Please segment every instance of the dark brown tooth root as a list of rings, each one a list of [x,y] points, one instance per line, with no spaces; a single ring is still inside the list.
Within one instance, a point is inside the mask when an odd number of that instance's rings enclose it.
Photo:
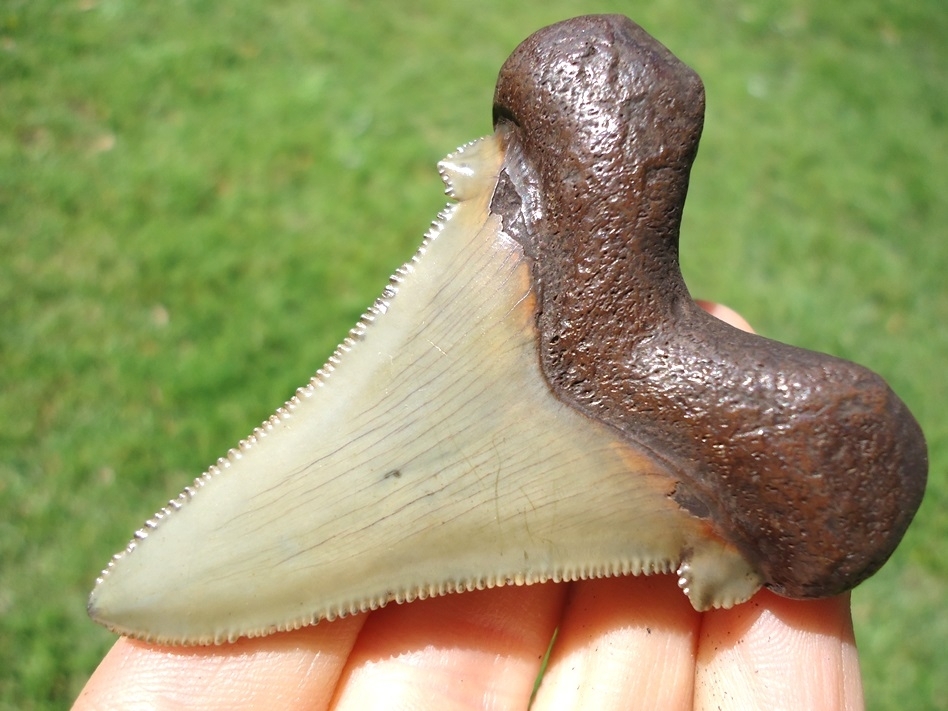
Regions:
[[[681,506],[706,520],[758,567],[769,588],[787,596],[805,598],[832,595],[853,587],[877,570],[895,549],[921,501],[927,474],[927,452],[922,432],[910,412],[879,376],[853,363],[741,332],[707,315],[691,300],[678,266],[678,234],[689,174],[703,124],[704,92],[699,77],[635,24],[620,16],[589,16],[554,25],[529,37],[502,66],[495,95],[495,122],[508,143],[508,158],[492,208],[533,259],[543,371],[557,397],[673,462],[681,475],[674,496]]]

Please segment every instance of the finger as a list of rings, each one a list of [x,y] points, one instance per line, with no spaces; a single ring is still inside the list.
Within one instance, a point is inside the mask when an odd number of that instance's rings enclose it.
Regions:
[[[717,610],[706,613],[699,640],[695,681],[695,709],[738,708],[853,710],[863,708],[862,688],[847,595],[815,601],[791,601],[764,590],[748,602],[728,610]]]
[[[157,709],[279,709],[298,710],[327,708],[348,655],[365,620],[366,615],[358,615],[292,632],[275,634],[264,638],[242,639],[232,644],[204,647],[162,647],[124,638],[119,639],[96,670],[74,705],[73,711],[140,708]]]
[[[623,577],[579,582],[573,584],[548,667],[537,694],[533,709],[546,711],[552,709],[622,709],[633,708],[690,709],[693,697],[694,661],[700,618],[677,586],[674,577],[665,574],[645,577]]]
[[[735,327],[748,332],[754,332],[749,323],[738,313],[732,309],[721,304],[700,300],[695,302],[703,309],[717,318]]]
[[[429,599],[401,606],[389,606],[372,614],[358,641],[340,683],[335,709],[397,708],[426,709],[524,709],[564,603],[566,585],[546,584],[525,587],[505,587]]]

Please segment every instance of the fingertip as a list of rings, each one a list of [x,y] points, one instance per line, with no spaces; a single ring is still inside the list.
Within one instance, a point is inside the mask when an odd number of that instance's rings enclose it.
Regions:
[[[240,709],[268,708],[305,709],[326,707],[331,699],[346,660],[365,619],[365,615],[357,615],[332,622],[260,638],[241,639],[231,644],[201,647],[160,646],[120,637],[89,680],[73,706],[74,711],[88,709],[163,708]]]
[[[700,307],[713,316],[741,330],[753,333],[754,331],[748,321],[736,311],[722,304],[701,300],[695,301]]]
[[[372,613],[340,680],[340,690],[334,699],[334,709],[397,708],[476,708],[484,705],[484,699],[493,699],[496,707],[513,708],[524,703],[529,695],[562,608],[566,586],[549,583],[526,586],[506,586],[420,600],[404,605],[390,605]]]
[[[666,574],[637,577],[627,576],[583,581],[571,584],[571,591],[546,673],[539,688],[533,707],[538,710],[553,708],[594,708],[603,710],[633,708],[691,709],[696,640],[701,618],[678,588],[674,577]]]
[[[752,600],[729,610],[716,610],[706,613],[698,642],[697,665],[695,679],[695,708],[715,708],[725,700],[734,707],[759,708],[767,707],[788,708],[860,709],[863,702],[861,681],[849,605],[849,596],[803,601],[782,598],[763,589]]]

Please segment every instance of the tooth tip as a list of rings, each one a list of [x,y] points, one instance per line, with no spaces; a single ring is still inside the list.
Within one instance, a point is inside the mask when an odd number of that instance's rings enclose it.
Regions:
[[[457,200],[465,200],[483,191],[486,181],[494,180],[494,176],[481,169],[485,157],[491,151],[495,153],[501,151],[493,135],[472,141],[461,146],[438,163],[438,169],[446,188],[445,193]]]

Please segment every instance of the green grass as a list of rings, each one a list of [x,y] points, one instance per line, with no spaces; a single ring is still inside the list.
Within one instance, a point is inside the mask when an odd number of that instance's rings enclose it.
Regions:
[[[316,369],[417,243],[444,199],[433,164],[456,145],[490,131],[492,85],[501,62],[519,41],[539,26],[586,11],[618,11],[631,15],[701,73],[710,105],[681,240],[685,273],[695,294],[738,307],[765,335],[860,361],[882,373],[917,413],[930,440],[931,474],[928,496],[904,544],[884,570],[854,593],[854,610],[870,709],[948,708],[948,615],[948,475],[948,402],[947,172],[948,16],[939,0],[838,3],[807,1],[636,3],[606,2],[479,3],[477,11],[442,2],[126,2],[122,0],[6,0],[0,11],[0,709],[52,709],[68,705],[113,639],[86,619],[84,601],[97,572],[145,517],[266,416]]]

